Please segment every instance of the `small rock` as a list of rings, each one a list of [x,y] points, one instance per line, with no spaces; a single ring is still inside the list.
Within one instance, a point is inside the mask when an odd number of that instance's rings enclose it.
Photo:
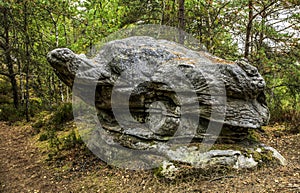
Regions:
[[[164,160],[161,167],[162,167],[161,173],[160,171],[161,175],[162,175],[166,178],[170,179],[174,179],[176,176],[175,177],[175,172],[179,171],[177,170],[179,169],[175,167],[173,163],[165,161]]]

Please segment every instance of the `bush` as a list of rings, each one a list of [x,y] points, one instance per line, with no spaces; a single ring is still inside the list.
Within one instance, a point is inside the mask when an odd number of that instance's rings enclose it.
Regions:
[[[23,120],[25,116],[25,109],[21,107],[18,108],[20,109],[16,109],[12,104],[2,104],[0,107],[0,121],[3,121],[14,122]]]
[[[17,110],[12,103],[1,103],[0,108],[0,121],[16,122],[19,121],[24,120],[26,116],[26,109],[25,104],[19,104],[19,108]],[[42,101],[38,98],[34,98],[30,100],[29,105],[29,116],[32,117],[40,112],[43,108],[41,102]]]
[[[289,131],[293,133],[300,133],[300,111],[298,111],[295,109],[282,109],[278,110],[277,108],[277,111],[271,111],[271,115],[272,115],[271,119],[271,123],[275,123],[277,122],[285,124],[285,125],[288,130]]]
[[[42,133],[39,137],[39,141],[44,141],[48,140],[48,134],[46,133]]]
[[[56,111],[54,113],[51,122],[56,125],[60,125],[69,121],[73,120],[73,116],[72,105],[71,103],[64,103],[59,106],[58,106]]]
[[[82,141],[79,135],[79,137],[76,136],[76,133],[73,128],[70,133],[64,138],[63,139],[63,144],[62,148],[66,150],[69,150],[75,147],[76,147],[77,144],[80,145],[84,143]]]
[[[29,104],[29,113],[31,117],[34,117],[36,114],[41,112],[41,110],[42,110],[46,107],[43,107],[42,103],[42,99],[34,97],[30,99]]]

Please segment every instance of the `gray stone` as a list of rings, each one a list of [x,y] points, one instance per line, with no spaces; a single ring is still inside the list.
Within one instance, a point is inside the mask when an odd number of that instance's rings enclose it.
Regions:
[[[274,148],[261,144],[254,147],[249,148],[245,147],[240,150],[212,150],[204,152],[200,152],[197,148],[193,147],[182,147],[172,150],[165,147],[163,151],[167,153],[169,161],[164,161],[161,165],[161,170],[159,171],[161,175],[169,179],[173,179],[182,173],[184,173],[185,168],[178,164],[173,163],[182,163],[187,164],[193,168],[205,172],[209,169],[214,168],[217,170],[217,168],[224,169],[234,169],[238,170],[243,169],[251,169],[256,167],[261,164],[265,164],[257,157],[265,157],[272,153],[273,157],[267,158],[273,163],[278,163],[282,165],[286,165],[286,161]]]
[[[273,157],[277,159],[278,161],[279,159],[280,164],[285,166],[286,165],[288,164],[286,159],[275,149],[272,147],[267,146],[263,144],[262,143],[262,147],[267,150],[272,152],[273,153]]]
[[[101,123],[106,129],[141,138],[157,140],[164,140],[173,135],[182,122],[186,128],[193,128],[190,117],[199,115],[199,122],[196,133],[187,129],[180,135],[185,136],[190,135],[201,140],[206,132],[209,122],[223,125],[223,130],[220,139],[224,136],[224,140],[230,138],[234,141],[242,140],[247,136],[249,128],[256,129],[268,123],[269,113],[264,97],[265,82],[257,69],[244,60],[233,62],[223,60],[203,51],[192,51],[176,43],[165,40],[159,40],[149,37],[133,37],[125,39],[112,41],[106,44],[93,59],[88,59],[82,55],[78,56],[67,48],[55,49],[48,54],[48,60],[61,80],[65,82],[68,86],[72,87],[75,76],[82,86],[82,91],[79,95],[84,100],[88,94],[87,89],[91,82],[96,81],[97,87],[95,103],[98,110]],[[112,112],[112,104],[122,114],[121,121],[123,125],[119,125]],[[138,123],[147,123],[147,128],[140,128]],[[113,88],[117,100],[111,100]],[[130,97],[129,104],[123,101]],[[161,126],[153,129],[153,125],[160,125]],[[130,116],[126,110],[129,106]],[[182,106],[186,108],[182,114]],[[219,134],[211,133],[212,137]],[[94,103],[87,100],[86,103]]]
[[[194,51],[176,43],[165,40],[158,40],[150,37],[138,36],[110,42],[103,46],[94,58],[89,59],[83,55],[77,55],[67,48],[56,49],[48,53],[47,58],[58,76],[69,87],[76,87],[76,95],[92,107],[96,106],[98,118],[105,132],[91,129],[82,133],[92,133],[84,136],[88,141],[88,147],[107,156],[107,161],[114,160],[120,157],[125,158],[119,162],[137,165],[133,160],[137,153],[133,152],[120,151],[116,144],[142,152],[146,149],[147,153],[136,157],[149,161],[154,160],[158,165],[162,165],[164,175],[172,178],[173,174],[180,171],[172,162],[178,162],[188,164],[196,168],[208,168],[218,166],[224,166],[237,169],[256,167],[260,160],[255,160],[254,153],[247,154],[239,150],[220,150],[200,151],[199,146],[203,141],[208,144],[217,141],[221,143],[236,143],[247,139],[249,129],[258,129],[263,125],[267,124],[269,119],[269,111],[266,105],[264,92],[265,88],[265,81],[254,66],[242,59],[235,62],[230,62],[214,56],[204,51]],[[265,148],[263,154],[267,150],[273,152],[273,156],[282,164],[286,164],[285,160],[276,150]],[[100,138],[110,139],[102,142]],[[186,144],[191,141],[194,145]],[[88,124],[85,128],[92,128]]]

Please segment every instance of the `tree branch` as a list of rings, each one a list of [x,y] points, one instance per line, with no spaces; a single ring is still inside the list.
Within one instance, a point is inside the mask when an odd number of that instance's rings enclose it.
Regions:
[[[277,4],[277,0],[274,1],[270,3],[270,4],[266,6],[261,10],[257,13],[252,16],[254,17],[250,18],[249,23],[253,21],[257,16],[262,14],[264,12],[269,8],[275,4],[276,2]]]
[[[7,76],[5,77],[10,77],[10,75],[8,73],[0,72],[0,75]]]
[[[1,47],[4,51],[5,50],[5,46],[3,42],[1,40],[0,42],[0,49]]]
[[[227,2],[221,6],[218,10],[214,18],[214,21],[216,21],[217,18],[220,14],[221,10],[225,8],[229,3],[230,2]],[[215,22],[212,23],[216,24],[215,23]],[[215,26],[215,25],[214,25],[214,26]]]

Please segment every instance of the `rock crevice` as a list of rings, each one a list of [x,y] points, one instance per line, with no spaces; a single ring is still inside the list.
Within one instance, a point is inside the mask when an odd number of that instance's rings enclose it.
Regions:
[[[203,51],[194,51],[176,43],[165,40],[159,40],[144,36],[137,36],[124,39],[112,41],[103,46],[94,58],[88,59],[81,55],[77,55],[67,48],[55,49],[48,54],[47,59],[54,69],[59,78],[70,87],[74,87],[74,82],[76,78],[77,95],[84,101],[97,109],[99,121],[105,130],[117,141],[129,148],[136,149],[150,149],[155,145],[159,149],[161,143],[171,140],[187,138],[199,143],[205,139],[217,139],[221,142],[237,143],[246,139],[250,129],[258,129],[263,125],[267,124],[269,119],[269,111],[266,105],[264,92],[266,84],[263,78],[258,72],[256,68],[243,59],[233,62],[227,61]],[[95,94],[94,101],[90,100],[90,94]],[[165,154],[171,153],[168,149]]]

